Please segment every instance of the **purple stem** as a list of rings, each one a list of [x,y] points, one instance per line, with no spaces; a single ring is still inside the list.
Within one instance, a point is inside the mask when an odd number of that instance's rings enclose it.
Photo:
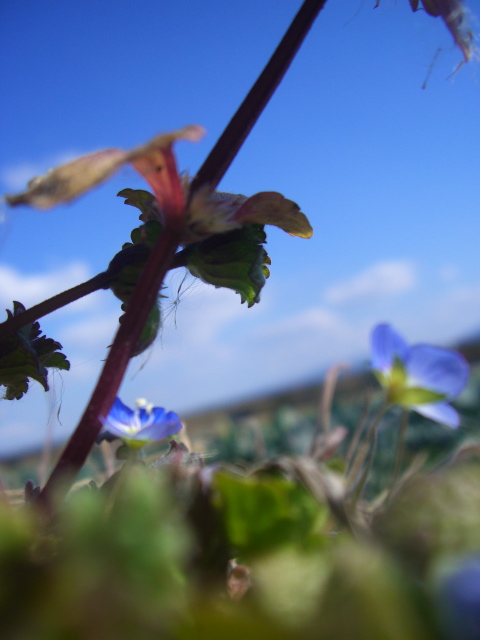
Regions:
[[[149,259],[124,315],[95,388],[85,411],[78,425],[50,476],[38,499],[39,503],[47,509],[51,508],[51,496],[58,498],[68,489],[70,484],[83,465],[102,427],[101,418],[107,416],[113,404],[134,348],[139,338],[167,271],[179,245],[180,237],[165,229],[155,248],[151,253]]]
[[[62,307],[100,289],[108,287],[114,276],[107,271],[99,273],[91,279],[62,292],[38,304],[33,306],[19,314],[12,317],[0,324],[0,341],[28,325]]]

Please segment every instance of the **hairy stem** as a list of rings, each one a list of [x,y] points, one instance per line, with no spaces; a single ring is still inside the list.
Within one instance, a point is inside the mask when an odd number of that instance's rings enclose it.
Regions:
[[[155,249],[151,252],[146,266],[126,310],[91,398],[80,421],[39,497],[40,503],[49,508],[52,495],[60,497],[83,465],[102,427],[101,418],[107,416],[115,399],[134,348],[138,340],[172,259],[179,245],[180,237],[167,230],[161,235]]]
[[[90,279],[82,283],[60,293],[38,304],[31,307],[18,315],[12,317],[0,324],[0,341],[4,339],[28,325],[53,312],[75,301],[100,289],[107,289],[126,263],[121,261],[114,265],[111,263],[107,270],[98,274]],[[186,266],[186,259],[189,253],[185,250],[181,250],[175,255],[169,268],[173,269]]]
[[[107,415],[113,403],[132,354],[167,271],[171,265],[180,242],[180,236],[167,229],[161,235],[150,255],[127,308],[92,396],[78,425],[39,497],[39,503],[48,511],[53,508],[52,500],[61,498],[84,463],[102,426],[101,418]],[[223,176],[284,75],[318,13],[327,0],[306,0],[303,4],[269,62],[200,169],[191,186],[190,193],[207,184],[214,189]]]
[[[0,341],[31,323],[95,291],[108,287],[113,277],[112,273],[105,271],[82,283],[56,295],[38,304],[31,307],[18,315],[12,317],[0,324]]]

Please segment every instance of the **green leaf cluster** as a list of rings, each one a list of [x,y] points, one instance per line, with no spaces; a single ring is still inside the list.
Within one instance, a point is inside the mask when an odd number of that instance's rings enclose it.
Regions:
[[[29,389],[29,378],[38,381],[48,392],[48,368],[69,370],[70,364],[65,355],[60,352],[62,345],[54,340],[42,334],[38,321],[24,327],[14,334],[0,341],[0,384],[6,388],[4,398],[9,400],[20,399]],[[8,319],[25,311],[25,307],[18,301],[13,301],[13,311],[7,310]]]
[[[208,284],[232,289],[240,295],[242,303],[246,302],[249,308],[259,301],[261,291],[270,273],[268,267],[270,259],[263,246],[266,241],[264,226],[260,224],[244,224],[241,228],[228,232],[215,234],[204,240],[190,244],[177,254],[174,266],[185,266],[191,274]],[[125,199],[125,203],[137,208],[142,212],[139,217],[143,224],[131,232],[131,243],[124,244],[122,250],[114,257],[109,266],[109,270],[114,275],[110,286],[114,294],[127,305],[150,251],[155,245],[162,230],[160,215],[154,196],[145,190],[124,189],[117,194]],[[140,353],[154,341],[160,326],[160,311],[157,305],[152,311],[140,342],[135,353]]]
[[[184,250],[185,256],[185,264],[191,273],[203,281],[216,287],[224,287],[232,289],[240,294],[242,303],[247,302],[248,308],[259,302],[261,290],[270,274],[268,266],[271,262],[262,244],[266,242],[266,236],[263,225],[247,224],[241,228],[225,233],[215,235],[201,242],[189,246]]]
[[[442,626],[443,602],[436,601],[437,588],[450,568],[443,565],[478,553],[480,463],[457,464],[441,472],[413,477],[381,511],[369,516],[367,504],[361,507],[362,525],[354,536],[338,519],[339,494],[311,493],[322,467],[303,464],[303,478],[257,470],[247,476],[201,467],[178,459],[171,465],[129,466],[98,488],[94,485],[73,490],[48,526],[35,510],[35,501],[17,510],[0,501],[0,628],[4,638],[51,640],[98,638],[105,640],[155,640],[162,637],[172,640],[242,640],[246,637],[285,640],[434,640],[448,636]],[[284,469],[301,468],[300,459],[282,457]],[[244,597],[232,598],[244,580]]]
[[[113,275],[110,287],[115,296],[123,302],[121,309],[125,311],[129,303],[137,282],[144,268],[150,252],[162,231],[162,226],[158,219],[158,211],[154,197],[148,191],[125,189],[117,194],[126,198],[125,203],[139,208],[142,212],[140,219],[144,219],[144,224],[132,231],[131,236],[132,242],[124,244],[121,251],[116,254],[109,265],[109,270]],[[155,341],[161,326],[161,313],[158,299],[153,305],[134,351],[133,356],[138,355],[144,351]]]
[[[215,505],[221,512],[228,538],[241,557],[257,555],[289,543],[297,543],[308,546],[315,538],[319,532],[319,527],[325,524],[328,514],[327,508],[321,505],[301,486],[282,477],[268,474],[248,477],[236,476],[225,473],[217,473],[214,480],[214,497]]]
[[[186,584],[184,578],[185,559],[189,546],[189,536],[163,484],[134,468],[116,500],[112,500],[109,492],[90,487],[75,491],[62,509],[53,527],[43,532],[32,510],[10,511],[4,503],[0,503],[0,624],[2,638],[49,640],[98,638],[103,640],[150,639],[165,637],[176,615],[185,609]]]

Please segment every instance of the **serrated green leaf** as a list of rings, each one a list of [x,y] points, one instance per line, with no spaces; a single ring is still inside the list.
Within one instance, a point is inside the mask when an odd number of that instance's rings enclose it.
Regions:
[[[64,370],[70,370],[70,363],[64,354],[59,352],[55,352],[50,354],[46,358],[42,358],[42,365],[48,368],[52,368]]]
[[[16,336],[12,336],[0,343],[0,385],[6,386],[5,399],[20,399],[28,389],[28,378],[36,379],[46,390],[48,390],[46,378],[43,374],[43,368],[40,364],[35,352],[21,339]]]
[[[19,400],[27,393],[29,386],[28,377],[22,377],[17,381],[11,380],[6,387],[4,399],[9,400]]]
[[[27,391],[29,387],[28,378],[34,379],[44,387],[45,391],[49,390],[48,381],[48,368],[57,368],[65,370],[70,369],[70,364],[64,355],[58,351],[62,348],[60,343],[41,334],[40,326],[37,321],[24,327],[14,334],[0,342],[0,385],[6,386],[5,399],[20,399]],[[7,316],[11,317],[23,312],[26,308],[16,300],[13,304],[13,312],[7,310]]]
[[[151,220],[158,221],[160,215],[156,199],[151,193],[145,190],[127,188],[120,191],[117,195],[125,198],[125,204],[133,206],[139,209],[142,215],[139,217],[145,222]]]
[[[186,261],[186,266],[192,274],[207,283],[219,287],[231,288],[240,294],[242,303],[246,301],[249,307],[259,301],[261,291],[269,275],[268,265],[271,261],[262,245],[267,240],[262,225],[247,225],[227,233],[218,234],[196,244],[187,246]]]
[[[52,352],[62,348],[61,344],[52,339],[45,336],[38,336],[32,343],[36,352],[38,357],[41,359],[42,357],[50,355]]]

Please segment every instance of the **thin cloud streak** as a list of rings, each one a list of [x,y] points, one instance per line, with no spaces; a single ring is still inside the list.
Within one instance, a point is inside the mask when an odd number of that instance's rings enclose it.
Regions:
[[[414,264],[405,260],[379,262],[372,265],[361,272],[346,280],[330,286],[325,292],[325,301],[331,304],[340,305],[373,300],[389,296],[394,296],[412,289],[416,286],[417,282],[416,270]]]
[[[343,284],[359,282],[373,272],[375,282],[389,273],[397,274],[396,284],[384,289],[384,295],[391,300],[392,290],[401,293],[391,304],[381,306],[389,317],[379,317],[379,305],[343,306],[338,303],[325,303],[286,310],[283,294],[270,292],[267,305],[247,309],[233,292],[198,283],[189,289],[176,309],[171,310],[171,303],[163,301],[166,319],[162,335],[148,351],[132,361],[120,393],[128,403],[144,396],[156,404],[166,405],[179,412],[191,411],[265,393],[283,387],[320,377],[327,367],[339,362],[358,363],[368,359],[368,339],[372,326],[381,320],[390,321],[411,340],[446,344],[474,327],[475,310],[480,306],[480,282],[469,285],[454,282],[435,295],[417,277],[411,264],[396,262],[393,270],[390,263],[376,263],[353,276]],[[57,429],[66,436],[77,421],[101,367],[106,349],[114,334],[121,311],[113,296],[107,297],[86,313],[58,318],[58,330],[52,336],[61,341],[72,364],[71,372],[62,372],[62,426]],[[32,442],[41,431],[38,410],[31,409]],[[11,407],[8,423],[15,423],[16,407]],[[363,295],[371,289],[363,285]],[[174,283],[171,288],[175,292],[179,286]],[[177,311],[176,324],[173,311]]]
[[[77,261],[69,264],[63,265],[44,273],[26,274],[13,267],[0,263],[0,303],[8,308],[12,308],[12,300],[18,300],[27,307],[38,303],[62,291],[72,287],[90,278],[90,267],[84,262]]]

